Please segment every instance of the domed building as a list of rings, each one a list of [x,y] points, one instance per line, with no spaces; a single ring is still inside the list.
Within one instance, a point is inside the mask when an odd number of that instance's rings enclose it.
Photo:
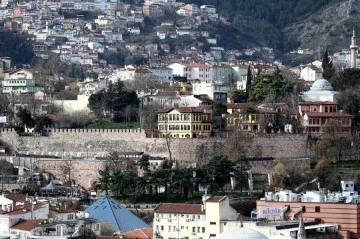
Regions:
[[[217,235],[215,239],[268,239],[268,237],[261,233],[255,230],[243,227],[236,227],[238,228],[233,228],[222,233]]]
[[[301,99],[306,102],[336,102],[337,98],[340,93],[334,90],[330,82],[325,79],[322,78],[315,81],[311,87],[309,91],[301,93]]]

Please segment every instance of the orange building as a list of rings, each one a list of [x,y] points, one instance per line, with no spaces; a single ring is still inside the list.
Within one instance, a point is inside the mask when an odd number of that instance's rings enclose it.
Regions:
[[[279,207],[279,206],[288,208],[286,215],[290,217],[296,215],[294,219],[300,219],[300,214],[298,213],[301,209],[304,220],[311,221],[320,221],[327,224],[340,224],[339,231],[340,239],[356,239],[360,238],[360,204],[352,203],[344,203],[322,202],[309,202],[277,201],[257,200],[256,205],[258,211],[262,207]]]

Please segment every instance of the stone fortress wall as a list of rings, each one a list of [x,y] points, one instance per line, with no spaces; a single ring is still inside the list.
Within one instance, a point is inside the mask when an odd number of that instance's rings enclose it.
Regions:
[[[35,159],[39,167],[56,175],[60,174],[61,159],[76,159],[75,170],[78,174],[78,180],[84,184],[83,186],[89,187],[92,182],[96,180],[98,174],[98,170],[102,168],[102,162],[95,160],[95,157],[106,156],[107,152],[113,151],[128,152],[143,152],[152,156],[165,157],[169,156],[165,139],[161,138],[146,138],[144,130],[136,129],[119,130],[109,129],[58,129],[54,130],[47,136],[18,136],[14,129],[0,129],[0,138],[8,144],[13,146],[17,151],[25,154],[40,155],[49,155],[56,156],[60,159],[51,159],[50,157],[42,159],[39,158]],[[275,157],[280,154],[290,158],[308,158],[307,134],[283,134],[281,135],[270,135],[254,137],[252,141],[249,156],[268,157]],[[191,163],[196,162],[198,147],[203,146],[210,153],[214,150],[217,143],[223,142],[224,138],[204,138],[178,139],[172,138],[170,142],[173,160],[174,159],[181,163]],[[254,163],[253,173],[267,173],[272,166],[272,162]]]

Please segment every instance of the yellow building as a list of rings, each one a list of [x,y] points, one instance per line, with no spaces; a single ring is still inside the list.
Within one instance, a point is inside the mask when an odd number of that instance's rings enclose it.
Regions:
[[[158,125],[159,137],[166,137],[185,138],[208,137],[211,135],[212,127],[212,122],[210,119],[210,114],[203,110],[199,108],[195,107],[181,107],[177,108],[169,108],[158,111]]]

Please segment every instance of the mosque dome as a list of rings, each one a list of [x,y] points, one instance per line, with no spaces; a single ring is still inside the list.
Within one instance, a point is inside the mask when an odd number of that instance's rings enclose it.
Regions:
[[[255,230],[247,228],[241,227],[237,228],[233,228],[222,233],[218,235],[217,235],[215,239],[268,239],[268,237],[261,233]]]
[[[311,87],[311,91],[332,91],[333,89],[333,88],[330,82],[322,78],[323,79],[319,79],[315,81]]]

